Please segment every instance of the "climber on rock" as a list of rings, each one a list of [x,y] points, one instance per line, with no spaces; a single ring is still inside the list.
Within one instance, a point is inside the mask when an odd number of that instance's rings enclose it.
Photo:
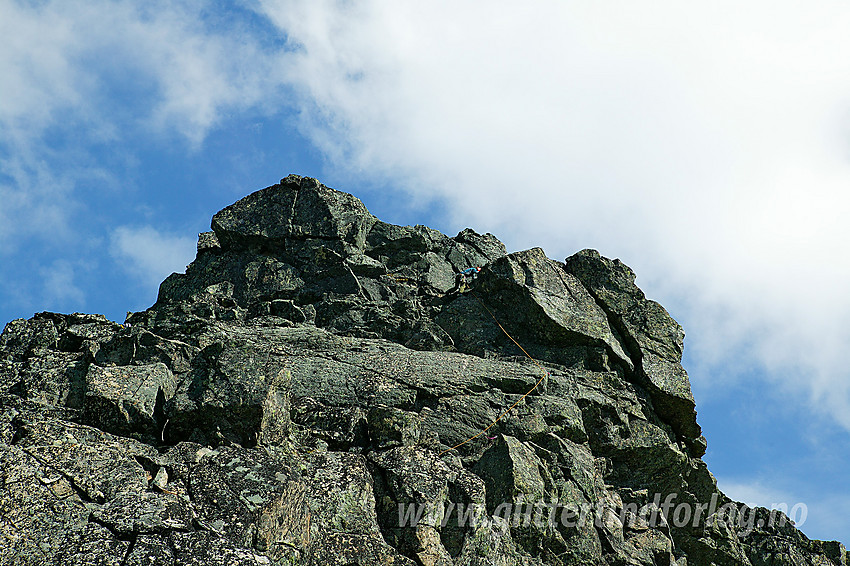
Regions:
[[[470,267],[457,274],[455,287],[454,291],[458,293],[464,293],[472,289],[472,284],[481,270],[481,267]]]

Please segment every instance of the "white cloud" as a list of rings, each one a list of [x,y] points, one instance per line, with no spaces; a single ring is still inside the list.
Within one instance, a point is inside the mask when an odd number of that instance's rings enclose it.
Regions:
[[[197,145],[228,109],[243,109],[261,103],[281,82],[268,68],[268,56],[261,52],[257,43],[238,26],[218,28],[206,24],[204,6],[196,2],[137,2],[100,0],[85,2],[48,1],[31,4],[0,0],[0,9],[4,14],[0,28],[5,43],[0,58],[4,96],[0,98],[0,122],[8,129],[4,134],[5,142],[24,142],[43,133],[45,129],[69,122],[81,122],[88,131],[107,138],[120,135],[115,119],[135,117],[139,123],[150,122],[156,130],[181,134]]]
[[[59,178],[43,163],[27,155],[16,154],[7,157],[0,155],[0,229],[0,253],[5,255],[13,252],[22,240],[39,235],[47,239],[60,239],[70,237],[67,222],[68,213],[72,208],[69,198],[69,192],[73,185],[66,180]]]
[[[752,507],[761,506],[769,509],[780,508],[784,505],[788,510],[800,501],[789,493],[766,485],[761,481],[725,481],[718,478],[718,487],[728,496],[736,501],[744,503]]]
[[[56,260],[50,265],[41,269],[44,300],[54,308],[62,308],[62,305],[70,305],[81,306],[85,301],[84,293],[75,282],[77,269],[72,263],[66,260]]]
[[[744,358],[766,367],[776,384],[809,399],[850,429],[850,377],[842,356],[850,339],[850,257],[844,248],[850,240],[850,173],[848,143],[850,96],[850,12],[842,2],[718,3],[702,6],[667,1],[652,4],[548,2],[519,6],[514,3],[310,2],[267,0],[258,5],[299,50],[281,63],[301,94],[303,131],[331,156],[340,171],[387,181],[420,197],[445,198],[458,226],[471,225],[498,233],[517,248],[543,243],[550,255],[561,256],[587,246],[630,263],[641,276],[639,283],[685,322],[699,366],[691,369],[695,380],[708,385],[710,372],[730,371],[728,354],[745,346]]]
[[[163,234],[150,225],[137,227],[123,226],[115,229],[111,236],[110,252],[121,266],[138,279],[139,284],[147,288],[157,288],[160,282],[173,272],[184,272],[186,267],[195,256],[195,241],[189,237]]]

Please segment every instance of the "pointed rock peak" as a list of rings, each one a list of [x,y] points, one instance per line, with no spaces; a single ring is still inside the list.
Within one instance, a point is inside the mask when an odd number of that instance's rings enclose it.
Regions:
[[[635,274],[632,269],[618,259],[613,260],[600,255],[596,250],[587,249],[576,253],[565,260],[566,270],[580,280],[607,312],[619,321],[623,332],[627,337],[632,336],[637,347],[646,349],[656,355],[678,364],[681,360],[683,349],[684,332],[682,328],[661,305],[654,301],[648,300],[635,283]]]
[[[507,254],[505,245],[500,241],[491,233],[479,234],[470,228],[466,228],[457,234],[454,239],[458,242],[470,245],[490,261]]]
[[[277,184],[253,193],[220,211],[213,217],[211,226],[222,246],[228,248],[255,245],[283,244],[286,239],[319,239],[344,242],[363,250],[366,235],[376,220],[361,201],[352,195],[329,188],[312,178],[290,175]]]
[[[635,284],[636,276],[632,269],[618,259],[610,259],[603,256],[595,249],[585,249],[576,253],[565,260],[568,270],[589,286],[599,291],[599,293],[610,297],[619,296],[627,297],[633,300],[640,301],[645,298],[643,293]]]

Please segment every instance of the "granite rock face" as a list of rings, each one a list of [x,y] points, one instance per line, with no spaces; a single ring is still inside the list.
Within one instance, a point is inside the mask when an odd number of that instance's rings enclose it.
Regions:
[[[586,249],[561,262],[547,258],[539,248],[509,254],[496,237],[467,229],[452,238],[424,226],[394,226],[377,220],[355,197],[293,175],[218,212],[198,242],[198,256],[183,274],[173,274],[162,283],[156,304],[118,324],[97,315],[43,313],[7,324],[0,341],[0,564],[228,564],[511,566],[552,565],[844,565],[849,557],[840,543],[809,540],[781,514],[746,508],[722,495],[701,457],[706,452],[687,375],[681,364],[684,332],[662,307],[643,296],[629,267]],[[475,278],[462,272],[481,267]]]

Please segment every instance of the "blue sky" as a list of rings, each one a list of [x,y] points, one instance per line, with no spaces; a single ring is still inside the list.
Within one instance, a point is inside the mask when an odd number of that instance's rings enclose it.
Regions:
[[[160,2],[0,0],[0,281],[0,321],[44,310],[98,312],[117,320],[154,302],[159,281],[192,260],[197,232],[207,230],[212,213],[292,172],[317,177],[327,185],[358,195],[379,218],[401,224],[425,223],[451,234],[467,226],[497,234],[512,251],[540,244],[555,259],[589,246],[632,265],[645,292],[666,307],[687,331],[685,360],[710,448],[705,457],[723,489],[736,498],[763,505],[804,502],[810,510],[803,529],[810,537],[850,541],[850,486],[850,371],[843,357],[850,341],[850,260],[848,255],[850,200],[850,11],[844,2],[715,2],[703,7],[668,0],[640,6],[624,2],[347,2],[329,1]]]

